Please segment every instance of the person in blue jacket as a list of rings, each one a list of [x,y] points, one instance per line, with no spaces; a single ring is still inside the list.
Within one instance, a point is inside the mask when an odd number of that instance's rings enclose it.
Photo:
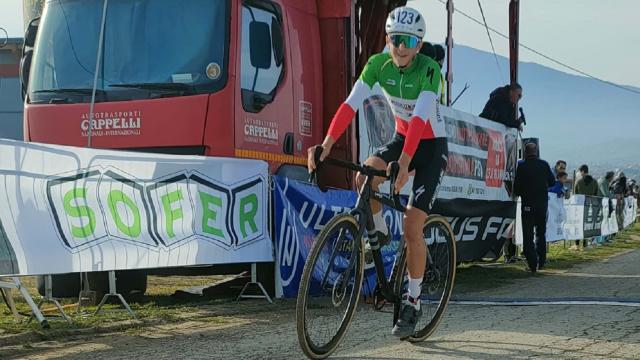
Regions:
[[[564,184],[567,180],[568,174],[565,172],[561,171],[557,173],[556,180],[555,184],[553,186],[549,187],[548,192],[556,194],[558,198],[566,196],[565,195],[565,191]]]

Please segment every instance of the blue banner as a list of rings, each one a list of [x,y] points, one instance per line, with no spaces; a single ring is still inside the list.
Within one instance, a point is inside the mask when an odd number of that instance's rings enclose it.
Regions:
[[[273,176],[274,188],[273,193],[277,270],[279,274],[277,278],[281,285],[278,289],[284,297],[295,297],[306,258],[317,234],[331,218],[341,213],[350,211],[356,203],[357,195],[354,191],[333,189],[323,193],[314,185],[285,178]],[[488,201],[464,199],[437,199],[433,211],[446,217],[452,228],[457,244],[457,262],[481,259],[486,256],[493,257],[499,256],[515,214],[515,203],[503,201]],[[382,248],[384,263],[388,274],[395,260],[398,244],[403,234],[402,225],[403,214],[385,206],[383,215],[392,236],[391,243]],[[365,283],[362,291],[366,296],[372,292],[376,285],[375,270],[372,262],[365,264]]]
[[[282,295],[288,298],[296,297],[303,268],[308,254],[317,234],[331,218],[341,213],[351,211],[357,199],[357,194],[352,191],[332,189],[325,193],[321,192],[316,186],[282,177],[273,176],[273,181],[275,185],[274,193],[275,235],[277,256],[276,256]],[[383,260],[388,273],[393,265],[402,233],[402,214],[390,208],[385,208],[383,214],[392,235],[392,241],[382,249]],[[375,270],[372,262],[367,262],[365,266],[365,280],[362,293],[366,296],[372,294],[376,284]]]

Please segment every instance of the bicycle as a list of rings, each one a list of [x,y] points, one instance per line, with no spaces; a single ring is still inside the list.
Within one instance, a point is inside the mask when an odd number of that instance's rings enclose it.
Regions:
[[[364,277],[365,230],[373,230],[374,226],[369,202],[372,197],[383,204],[402,212],[406,210],[397,194],[393,194],[394,184],[399,165],[394,161],[390,177],[384,170],[328,158],[321,165],[319,160],[320,152],[316,151],[315,157],[318,167],[311,177],[315,178],[322,165],[329,164],[360,172],[367,178],[360,190],[355,207],[350,212],[337,215],[328,222],[318,235],[309,251],[301,278],[296,307],[296,317],[298,340],[303,351],[310,359],[323,359],[332,354],[340,344],[354,316],[360,296]],[[429,337],[439,325],[450,298],[455,278],[456,260],[455,237],[447,220],[442,216],[430,215],[424,226],[425,239],[428,248],[427,264],[420,298],[423,314],[412,336],[402,339],[411,342],[420,342]],[[387,279],[379,243],[375,240],[369,242],[377,279],[377,286],[374,292],[374,307],[380,311],[386,302],[393,303],[393,324],[397,320],[401,304],[401,296],[405,293],[408,282],[405,246],[401,238],[394,264]],[[372,189],[372,179],[377,176],[391,181],[390,194],[386,195]],[[325,313],[334,313],[333,317]]]

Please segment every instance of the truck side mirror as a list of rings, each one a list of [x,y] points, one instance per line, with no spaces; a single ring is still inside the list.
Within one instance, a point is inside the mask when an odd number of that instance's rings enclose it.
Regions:
[[[258,69],[269,69],[271,66],[272,51],[271,44],[271,35],[269,26],[266,22],[251,21],[249,29],[250,57],[251,65]]]
[[[30,74],[30,70],[33,54],[33,48],[35,43],[39,25],[40,17],[36,17],[30,21],[25,32],[22,54],[20,63],[19,74],[21,85],[21,89],[22,99],[24,100],[27,92]]]
[[[271,34],[273,45],[274,52],[275,64],[278,67],[282,65],[284,58],[284,43],[282,33],[282,29],[279,21],[272,17],[271,30]]]
[[[21,87],[22,100],[25,100],[28,87],[30,73],[31,61],[32,63],[33,49],[28,50],[24,51],[20,63],[19,72]]]
[[[35,42],[38,29],[39,25],[40,17],[39,17],[32,19],[29,23],[25,32],[24,43],[24,47],[34,47]]]

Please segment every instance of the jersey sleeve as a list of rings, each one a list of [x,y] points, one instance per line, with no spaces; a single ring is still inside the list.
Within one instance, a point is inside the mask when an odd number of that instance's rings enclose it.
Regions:
[[[369,60],[355,84],[345,102],[339,107],[332,120],[327,135],[335,140],[339,138],[344,132],[352,120],[358,108],[367,97],[371,96],[371,91],[374,85],[378,80],[378,60],[377,55],[373,55]]]
[[[413,157],[424,132],[430,120],[435,120],[437,115],[438,91],[440,84],[440,79],[441,75],[440,70],[436,63],[432,61],[425,71],[422,75],[421,84],[421,91],[416,102],[412,117],[411,116],[403,150],[408,156]]]

